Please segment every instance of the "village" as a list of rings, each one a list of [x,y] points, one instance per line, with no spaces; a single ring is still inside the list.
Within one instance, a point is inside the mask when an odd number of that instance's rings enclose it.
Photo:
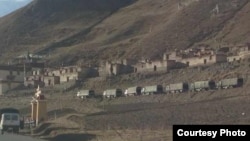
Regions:
[[[250,44],[248,43],[244,45],[240,45],[233,47],[222,47],[217,50],[212,49],[208,46],[200,46],[196,48],[192,49],[182,50],[176,50],[172,52],[168,53],[164,53],[162,59],[156,60],[145,59],[139,60],[134,60],[128,59],[108,61],[100,63],[99,67],[83,66],[78,65],[72,66],[63,66],[55,68],[47,67],[44,62],[29,58],[30,56],[22,58],[22,61],[19,60],[19,63],[14,65],[0,65],[0,95],[4,95],[8,94],[12,90],[17,89],[21,87],[29,88],[44,87],[53,87],[53,86],[71,82],[76,83],[81,83],[85,79],[98,77],[105,78],[111,76],[115,76],[125,74],[135,73],[158,72],[156,73],[167,72],[173,69],[180,69],[188,67],[206,66],[211,65],[217,63],[229,62],[230,63],[234,62],[238,62],[246,60],[250,55]]]

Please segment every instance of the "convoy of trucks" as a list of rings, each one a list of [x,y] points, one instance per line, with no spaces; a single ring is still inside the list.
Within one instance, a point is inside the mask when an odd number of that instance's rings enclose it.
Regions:
[[[232,78],[228,78],[217,81],[217,82],[213,80],[209,80],[197,81],[189,83],[187,82],[183,82],[170,84],[164,85],[166,86],[160,85],[153,85],[141,87],[141,86],[128,87],[124,92],[123,94],[121,88],[112,89],[108,89],[104,91],[102,97],[105,98],[113,98],[123,96],[131,96],[142,95],[159,94],[178,93],[182,93],[190,91],[197,91],[212,90],[230,88],[239,87],[243,86],[243,78],[239,77],[236,77]],[[94,95],[94,90],[82,90],[77,93],[77,97],[78,96],[82,98],[90,97]]]

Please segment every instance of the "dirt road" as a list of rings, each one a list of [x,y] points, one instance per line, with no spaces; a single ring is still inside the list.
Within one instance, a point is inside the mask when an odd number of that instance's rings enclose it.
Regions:
[[[0,140],[3,141],[43,141],[45,140],[35,139],[30,137],[18,135],[6,134],[2,135],[0,135]]]

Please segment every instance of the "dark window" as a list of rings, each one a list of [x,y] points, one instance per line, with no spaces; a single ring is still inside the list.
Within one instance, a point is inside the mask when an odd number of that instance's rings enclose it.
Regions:
[[[10,120],[11,118],[11,116],[9,115],[4,115],[4,119],[6,120]]]
[[[189,87],[188,83],[184,83],[183,85],[183,89],[186,90],[190,89],[189,88]]]
[[[117,96],[121,96],[122,94],[122,90],[121,89],[117,89],[116,92]]]
[[[154,71],[157,71],[157,67],[158,66],[154,65]]]
[[[204,60],[204,64],[207,64],[207,60],[205,58]]]
[[[137,72],[137,68],[135,68],[134,70],[135,74]]]
[[[89,92],[89,96],[90,95],[94,96],[95,94],[94,90],[90,90]]]
[[[157,88],[157,92],[163,92],[163,88],[162,85],[158,85]]]
[[[18,120],[18,116],[16,115],[12,115],[12,120],[16,120],[17,121]]]

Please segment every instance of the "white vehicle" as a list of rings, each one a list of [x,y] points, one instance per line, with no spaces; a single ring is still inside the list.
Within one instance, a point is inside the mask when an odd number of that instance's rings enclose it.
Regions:
[[[154,85],[152,86],[146,86],[141,89],[141,93],[145,95],[158,94],[163,94],[163,86],[161,85]]]
[[[124,95],[127,96],[131,96],[140,95],[141,94],[141,90],[142,88],[138,86],[134,87],[130,87],[125,90]]]
[[[121,89],[108,89],[103,92],[103,97],[106,98],[113,98],[122,96],[122,94],[123,94]]]
[[[77,97],[83,98],[94,97],[95,95],[95,91],[93,90],[81,90],[77,92]]]
[[[0,110],[0,126],[1,134],[4,134],[4,132],[12,130],[10,131],[13,131],[15,133],[19,133],[19,129],[21,126],[20,122],[20,118],[19,111],[17,109],[11,108],[5,108]]]

